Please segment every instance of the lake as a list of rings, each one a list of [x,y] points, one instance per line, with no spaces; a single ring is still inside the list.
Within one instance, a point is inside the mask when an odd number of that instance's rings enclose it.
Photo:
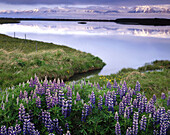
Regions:
[[[27,39],[37,40],[47,42],[51,42],[57,44],[64,45],[83,51],[90,53],[101,58],[106,64],[106,65],[100,72],[96,72],[100,75],[109,75],[113,73],[116,73],[123,68],[137,68],[144,65],[145,63],[150,62],[156,60],[170,60],[170,26],[152,26],[130,25],[124,25],[118,24],[111,22],[87,22],[87,24],[78,24],[78,22],[67,22],[33,21],[23,21],[18,24],[4,24],[0,25],[0,33],[5,34],[10,36],[14,36],[14,31],[16,37],[25,38],[25,33]]]

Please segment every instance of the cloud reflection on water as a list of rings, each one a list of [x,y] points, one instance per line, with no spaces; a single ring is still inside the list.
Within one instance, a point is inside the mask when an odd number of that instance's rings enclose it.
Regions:
[[[131,25],[121,25],[113,23],[91,22],[87,22],[87,24],[79,24],[76,22],[47,22],[35,21],[33,22],[22,22],[18,24],[8,24],[0,25],[0,32],[3,33],[19,32],[26,33],[34,33],[49,34],[68,35],[91,35],[89,36],[96,35],[124,35],[141,37],[145,37],[164,38],[170,38],[170,26],[151,26]]]

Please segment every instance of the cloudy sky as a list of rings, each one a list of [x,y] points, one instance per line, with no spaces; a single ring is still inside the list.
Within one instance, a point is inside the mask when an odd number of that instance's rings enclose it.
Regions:
[[[0,10],[4,10],[19,9],[23,10],[24,9],[38,8],[43,6],[52,7],[58,5],[106,5],[127,6],[144,5],[152,5],[165,4],[169,4],[169,0],[0,0]]]

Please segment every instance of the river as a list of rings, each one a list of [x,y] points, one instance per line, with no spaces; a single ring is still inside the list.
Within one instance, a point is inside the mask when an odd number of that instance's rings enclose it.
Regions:
[[[47,42],[51,42],[57,44],[64,45],[83,51],[90,53],[101,58],[106,64],[106,65],[100,72],[96,72],[100,75],[108,75],[114,73],[116,73],[123,68],[137,68],[144,65],[145,63],[150,62],[156,60],[170,60],[170,26],[152,26],[130,25],[126,25],[116,24],[112,22],[87,22],[87,24],[78,24],[78,22],[67,22],[33,21],[22,21],[21,23],[15,24],[4,24],[0,25],[0,33],[9,35],[10,36],[14,36],[14,31],[16,37],[25,38],[25,33],[27,39],[37,40]]]

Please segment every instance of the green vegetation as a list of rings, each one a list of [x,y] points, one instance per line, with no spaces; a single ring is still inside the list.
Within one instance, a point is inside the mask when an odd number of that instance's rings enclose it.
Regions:
[[[52,79],[55,78],[60,78],[66,80],[70,78],[72,76],[77,73],[83,73],[92,70],[101,69],[105,64],[101,59],[92,55],[88,53],[82,52],[65,46],[57,45],[51,43],[47,43],[29,40],[14,38],[4,35],[0,35],[0,88],[4,88],[21,83],[26,81],[36,74],[42,79],[45,75]],[[37,49],[39,51],[36,51],[36,47]]]
[[[36,131],[36,135],[42,134],[47,135],[61,134],[69,132],[73,135],[99,135],[97,134],[106,135],[111,134],[120,135],[120,133],[124,135],[130,132],[137,135],[150,135],[156,132],[158,134],[166,134],[168,130],[170,118],[169,119],[170,111],[170,96],[164,94],[163,92],[161,98],[154,97],[150,98],[146,98],[144,94],[140,90],[141,86],[138,81],[130,90],[128,87],[128,83],[124,82],[122,84],[118,83],[120,87],[112,87],[118,85],[111,85],[110,82],[105,83],[105,87],[101,88],[98,84],[82,80],[78,82],[72,82],[66,85],[64,82],[56,81],[50,81],[46,79],[42,82],[39,81],[37,76],[26,84],[10,89],[2,92],[0,96],[0,122],[1,132],[5,133],[11,131],[9,127],[20,127],[21,131],[16,128],[15,132],[19,134],[31,134]]]
[[[99,76],[97,75],[88,79],[92,82],[97,82],[102,86],[107,83],[106,82],[110,81],[113,85],[114,81],[115,78],[119,84],[121,82],[123,83],[124,79],[127,83],[129,88],[135,85],[137,79],[140,82],[141,86],[141,91],[145,93],[145,94],[149,99],[155,93],[157,97],[161,97],[160,96],[162,92],[167,93],[170,91],[170,61],[167,60],[163,61],[164,60],[159,61],[157,60],[149,64],[145,64],[145,66],[141,67],[137,68],[139,69],[125,68],[123,69],[116,74],[113,74],[105,76]]]

